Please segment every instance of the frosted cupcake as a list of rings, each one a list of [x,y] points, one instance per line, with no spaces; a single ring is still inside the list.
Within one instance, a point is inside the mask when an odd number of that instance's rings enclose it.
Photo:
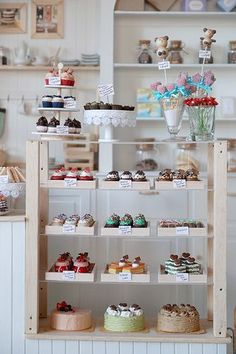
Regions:
[[[42,106],[46,108],[48,108],[52,107],[52,102],[53,96],[47,95],[46,95],[42,97]]]
[[[82,171],[79,176],[79,180],[83,180],[87,181],[95,179],[94,178],[91,172],[90,168],[86,168],[83,170]]]
[[[52,103],[52,107],[55,108],[63,108],[64,106],[64,102],[63,98],[59,95],[55,95],[54,97],[53,95]]]
[[[75,127],[73,121],[69,118],[65,121],[64,126],[67,126],[68,128],[68,133],[72,133],[71,134],[75,133]]]
[[[41,116],[38,120],[36,124],[36,130],[39,132],[47,132],[48,130],[48,122],[46,118],[47,117]]]
[[[57,126],[60,125],[59,119],[58,121],[54,116],[50,121],[48,125],[48,133],[56,133],[57,131]]]

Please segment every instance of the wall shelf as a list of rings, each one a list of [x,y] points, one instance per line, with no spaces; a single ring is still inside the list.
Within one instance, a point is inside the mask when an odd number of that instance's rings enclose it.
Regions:
[[[130,63],[114,63],[114,68],[125,69],[152,69],[157,69],[158,71],[158,64],[148,64]],[[230,69],[235,70],[236,68],[236,64],[220,63],[216,63],[218,64],[205,64],[205,67],[215,69]],[[201,64],[193,63],[189,64],[185,63],[187,64],[171,64],[171,69],[181,69],[185,68],[194,69],[200,69],[202,65]]]
[[[224,19],[229,17],[232,18],[236,16],[236,12],[223,12],[219,11],[199,12],[194,12],[174,11],[115,11],[114,13],[116,17],[125,16],[133,16],[131,17],[140,16],[145,16],[150,17],[148,16],[161,17],[177,17],[175,16],[182,17],[197,17],[201,16],[201,18],[204,14],[204,17],[220,17],[224,18]]]
[[[16,66],[18,65],[0,65],[0,71],[33,71],[31,72],[37,71],[41,71],[45,72],[52,69],[52,67],[50,66],[45,66],[23,65]],[[73,70],[74,72],[81,71],[98,71],[100,70],[100,66],[70,66]]]

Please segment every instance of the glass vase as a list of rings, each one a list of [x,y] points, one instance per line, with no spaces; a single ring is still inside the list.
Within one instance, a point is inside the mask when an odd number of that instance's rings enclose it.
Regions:
[[[179,132],[181,127],[184,109],[183,101],[183,97],[171,97],[169,98],[162,98],[160,101],[161,106],[165,120],[169,134],[170,134],[170,140],[178,140],[177,135]]]
[[[186,106],[186,109],[188,113],[189,118],[190,130],[190,135],[192,140],[201,141],[213,140],[214,138],[215,124],[215,106],[205,106],[202,105],[198,106]]]

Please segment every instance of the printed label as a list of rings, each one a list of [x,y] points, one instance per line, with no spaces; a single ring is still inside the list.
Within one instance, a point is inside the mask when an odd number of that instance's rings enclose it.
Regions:
[[[173,182],[173,188],[176,189],[185,189],[186,187],[186,180],[182,179],[174,179]]]
[[[187,236],[189,235],[189,227],[187,226],[183,226],[181,227],[177,227],[175,228],[176,234],[176,236],[182,235]]]
[[[68,134],[68,126],[64,126],[58,125],[56,128],[56,133],[59,134]]]
[[[74,233],[76,231],[76,227],[77,226],[73,225],[64,224],[63,227],[63,232],[68,233]]]
[[[6,184],[10,181],[9,180],[7,175],[3,175],[1,176],[0,177],[0,184]]]
[[[67,187],[76,187],[77,185],[77,179],[75,178],[65,178],[64,181],[64,186]]]
[[[76,101],[74,100],[67,100],[69,101],[65,100],[64,101],[64,108],[76,108]]]
[[[158,68],[159,70],[170,69],[170,62],[168,61],[160,61],[162,62],[158,62]]]
[[[211,51],[207,50],[199,50],[199,58],[201,58],[210,59],[211,57]]]
[[[74,280],[75,278],[75,272],[73,271],[63,271],[63,279],[66,280]]]
[[[54,76],[56,77],[49,77],[48,81],[49,79],[49,85],[53,85],[51,86],[57,85],[61,85],[61,80],[59,76]]]
[[[124,189],[131,189],[132,187],[132,181],[130,180],[120,180],[119,183],[119,188]]]
[[[114,95],[114,89],[113,84],[101,84],[97,86],[97,89],[100,96],[105,96]]]
[[[131,226],[125,226],[121,225],[120,227],[119,225],[119,234],[122,235],[131,235],[132,233],[132,231]]]
[[[127,273],[123,272],[120,272],[119,275],[119,281],[131,281],[132,279],[132,274],[128,272]]]
[[[187,273],[177,273],[176,276],[176,282],[188,282],[189,280],[189,274]]]

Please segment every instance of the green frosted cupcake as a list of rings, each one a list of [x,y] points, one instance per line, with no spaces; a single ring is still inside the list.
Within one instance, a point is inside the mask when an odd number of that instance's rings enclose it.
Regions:
[[[120,220],[120,226],[133,226],[133,220],[131,215],[129,214],[125,214]]]
[[[138,214],[138,215],[134,217],[133,223],[133,227],[139,228],[143,228],[147,227],[147,222],[144,215],[142,214]]]
[[[120,217],[116,214],[114,213],[106,220],[105,227],[110,228],[114,228],[118,227],[120,222]]]

